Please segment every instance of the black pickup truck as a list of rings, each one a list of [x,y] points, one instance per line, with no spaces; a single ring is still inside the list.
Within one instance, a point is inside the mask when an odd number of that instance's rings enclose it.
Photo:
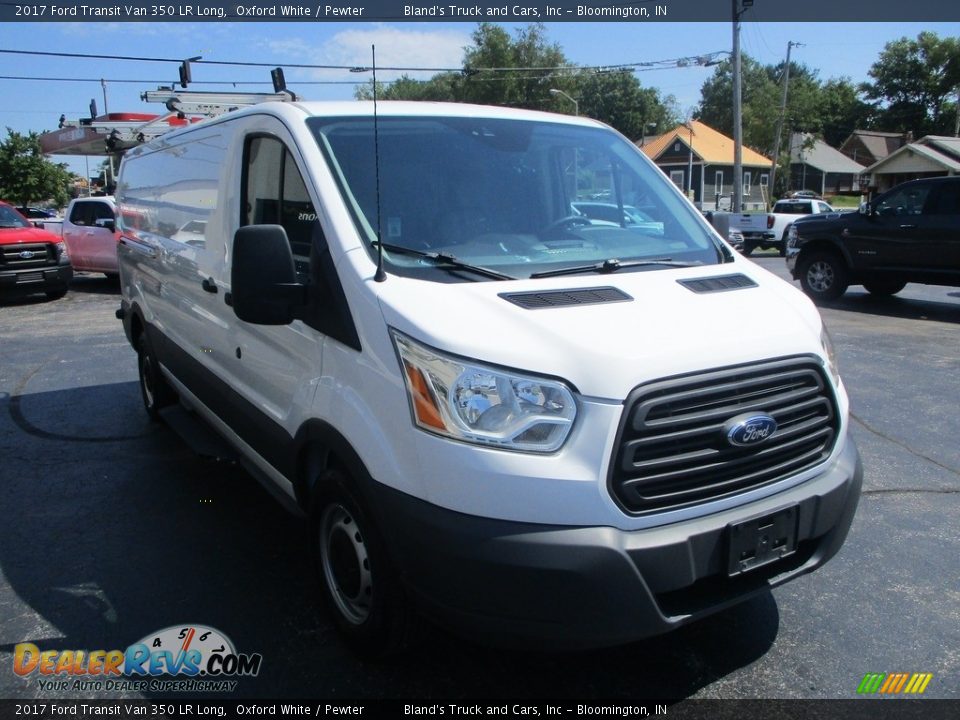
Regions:
[[[813,215],[798,219],[791,227],[787,244],[786,261],[791,274],[800,281],[804,291],[817,302],[838,299],[851,284],[861,284],[871,293],[884,296],[896,294],[909,282],[960,287],[960,175],[910,181],[897,186],[860,207],[857,213]]]

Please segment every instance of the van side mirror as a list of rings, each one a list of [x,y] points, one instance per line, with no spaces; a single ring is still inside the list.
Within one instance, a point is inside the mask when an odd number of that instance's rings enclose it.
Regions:
[[[111,232],[115,232],[115,220],[112,218],[103,218],[95,220],[95,226],[105,228]]]
[[[873,208],[869,202],[862,202],[859,206],[858,213],[862,215],[869,217],[873,214]]]
[[[265,325],[285,325],[290,323],[298,316],[298,312],[306,303],[306,287],[298,282],[292,253],[285,230],[281,225],[254,225],[239,228],[234,235],[231,275],[231,295],[234,312],[239,319],[251,323]]]

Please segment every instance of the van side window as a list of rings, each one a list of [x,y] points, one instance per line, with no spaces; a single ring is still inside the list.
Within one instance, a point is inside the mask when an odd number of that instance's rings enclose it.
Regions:
[[[313,230],[317,216],[301,175],[291,154],[281,142],[275,138],[259,136],[249,139],[247,144],[244,183],[246,194],[242,225],[277,224],[284,226],[299,273],[308,272]]]

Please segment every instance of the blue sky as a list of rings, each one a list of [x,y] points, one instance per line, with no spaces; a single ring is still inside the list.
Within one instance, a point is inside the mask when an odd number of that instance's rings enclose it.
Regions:
[[[468,42],[475,23],[332,23],[90,23],[0,24],[0,49],[35,50],[182,58],[201,55],[207,60],[348,65],[370,65],[370,44],[376,44],[378,66],[457,67]],[[141,102],[140,93],[177,80],[177,64],[105,61],[0,54],[0,75],[53,77],[92,80],[88,82],[47,82],[0,79],[0,125],[19,131],[55,129],[61,113],[72,119],[85,117],[91,97],[103,113],[103,92],[98,78],[107,79],[107,99],[110,112],[163,112],[162,106]],[[887,42],[904,36],[913,37],[926,28],[943,36],[960,36],[960,23],[752,23],[746,15],[741,38],[742,50],[765,64],[783,60],[788,40],[805,44],[793,50],[793,59],[819,71],[820,79],[846,76],[857,82],[868,79],[867,72]],[[559,43],[571,62],[588,65],[608,65],[665,60],[731,49],[732,39],[730,23],[568,23],[547,23],[549,40]],[[640,82],[675,97],[682,113],[698,103],[700,88],[713,68],[687,67],[637,73]],[[348,84],[308,85],[304,82],[355,82],[366,77],[341,71],[295,70],[285,69],[287,85],[307,100],[351,99],[354,87]],[[190,89],[207,90],[269,91],[268,68],[230,68],[197,64],[193,69],[193,80],[223,82],[221,86],[195,85]],[[232,87],[229,82],[265,81],[266,85]],[[83,172],[83,160],[69,160],[72,170]],[[118,80],[145,80],[126,84]]]

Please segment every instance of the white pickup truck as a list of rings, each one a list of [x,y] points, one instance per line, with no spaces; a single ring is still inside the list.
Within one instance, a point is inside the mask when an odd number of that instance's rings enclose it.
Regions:
[[[743,254],[748,255],[758,247],[762,249],[777,248],[781,256],[785,255],[787,237],[789,229],[798,216],[838,212],[831,206],[822,200],[807,198],[782,199],[775,203],[771,213],[754,213],[734,214],[730,215],[730,226],[739,229],[743,236]]]

